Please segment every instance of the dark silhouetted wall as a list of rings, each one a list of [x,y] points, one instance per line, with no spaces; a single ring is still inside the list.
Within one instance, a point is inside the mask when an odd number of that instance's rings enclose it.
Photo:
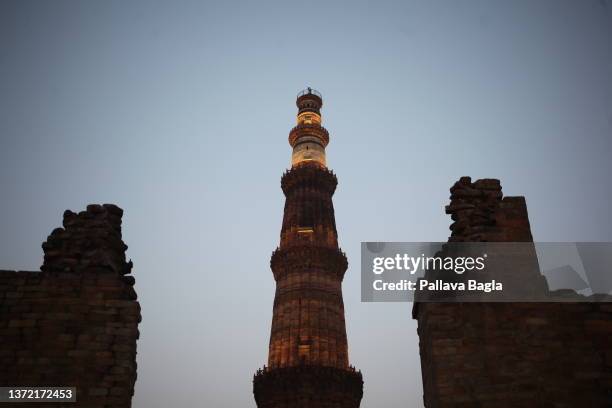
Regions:
[[[87,210],[77,214],[70,211],[64,213],[63,228],[56,228],[43,244],[44,262],[40,272],[0,271],[0,373],[0,386],[72,386],[77,388],[77,403],[70,406],[89,407],[130,407],[136,379],[136,342],[139,336],[138,325],[141,319],[140,308],[133,286],[135,282],[130,273],[132,264],[125,259],[126,246],[121,238],[121,219],[123,211],[117,205],[88,205]],[[44,403],[50,407],[58,404]]]

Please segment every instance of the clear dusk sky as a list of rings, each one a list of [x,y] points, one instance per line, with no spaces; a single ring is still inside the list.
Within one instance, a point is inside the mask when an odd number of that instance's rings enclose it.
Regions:
[[[612,181],[612,4],[604,0],[564,1],[276,1],[0,1],[0,268],[36,270],[42,262],[41,243],[60,222],[64,209],[81,210],[89,203],[115,202],[125,210],[123,230],[142,308],[141,338],[138,343],[138,374],[134,407],[253,407],[252,374],[266,362],[275,287],[268,258],[278,244],[284,200],[279,179],[291,160],[287,136],[295,120],[295,94],[310,85],[324,94],[323,123],[329,130],[328,164],[340,177],[335,203],[339,239],[351,263],[344,284],[350,360],[365,373],[363,408],[422,407],[422,389],[416,325],[411,319],[411,304],[360,304],[359,250],[361,241],[445,241],[451,219],[444,212],[449,187],[461,176],[500,178],[506,195],[525,195],[536,241],[611,241]]]

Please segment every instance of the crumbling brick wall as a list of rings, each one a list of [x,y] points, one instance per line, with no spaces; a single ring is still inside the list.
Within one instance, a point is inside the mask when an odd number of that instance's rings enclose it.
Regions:
[[[135,280],[130,275],[132,264],[125,259],[126,246],[121,238],[121,220],[123,211],[115,205],[88,205],[87,210],[77,214],[70,211],[64,212],[63,227],[54,230],[43,245],[44,261],[40,272],[0,271],[0,386],[72,386],[77,388],[77,403],[63,405],[93,408],[98,407],[130,407],[136,379],[136,342],[139,335],[140,307],[133,287]],[[61,406],[55,403],[43,403],[46,407]],[[22,407],[30,405],[21,403]]]
[[[425,406],[429,408],[460,407],[502,408],[507,407],[612,407],[612,303],[415,303],[412,316],[417,319]],[[451,189],[451,203],[446,209],[452,218],[450,242],[528,242],[532,240],[524,197],[504,197],[498,180],[489,179],[472,182],[470,178],[464,176]]]

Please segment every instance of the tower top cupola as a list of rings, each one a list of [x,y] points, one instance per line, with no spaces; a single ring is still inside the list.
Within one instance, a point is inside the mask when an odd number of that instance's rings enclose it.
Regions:
[[[298,108],[297,121],[297,125],[313,125],[311,124],[320,125],[322,120],[320,111],[323,104],[321,93],[309,87],[299,92],[297,96],[296,103]]]
[[[321,93],[309,87],[298,93],[297,97],[296,104],[299,110],[299,114],[306,112],[311,112],[320,115],[320,110],[323,104],[322,96]]]

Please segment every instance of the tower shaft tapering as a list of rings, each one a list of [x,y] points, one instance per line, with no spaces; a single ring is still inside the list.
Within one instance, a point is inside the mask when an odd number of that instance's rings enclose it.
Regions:
[[[314,408],[321,407],[356,408],[360,404],[363,383],[361,373],[354,370],[348,363],[348,350],[341,285],[347,266],[346,256],[339,250],[332,199],[337,183],[336,176],[326,168],[325,148],[329,141],[329,134],[321,125],[322,96],[310,88],[298,95],[296,103],[298,107],[297,126],[290,131],[289,142],[293,148],[291,169],[282,176],[281,185],[286,198],[279,248],[272,254],[271,267],[276,283],[269,351],[268,366],[256,374],[254,380],[254,393],[258,408]]]

